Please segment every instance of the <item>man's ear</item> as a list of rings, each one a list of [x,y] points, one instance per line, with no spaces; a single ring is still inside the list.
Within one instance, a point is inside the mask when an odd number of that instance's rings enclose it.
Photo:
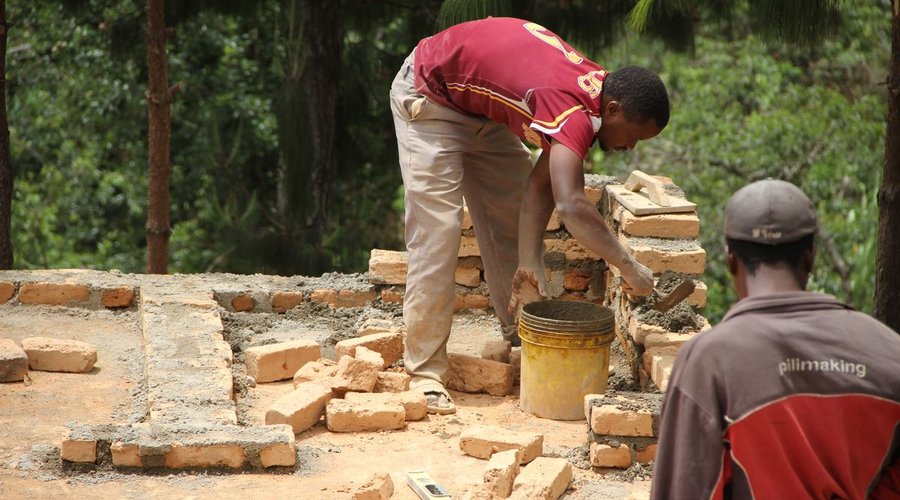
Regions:
[[[615,100],[611,100],[606,104],[605,109],[606,112],[604,118],[611,118],[623,112],[622,107],[620,102]]]

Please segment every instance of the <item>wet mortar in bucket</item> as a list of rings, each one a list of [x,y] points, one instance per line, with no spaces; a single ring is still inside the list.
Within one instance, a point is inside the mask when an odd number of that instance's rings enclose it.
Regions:
[[[606,392],[609,367],[610,345],[614,337],[614,316],[611,310],[593,303],[558,300],[548,300],[528,304],[522,310],[518,330],[522,343],[522,351],[520,405],[526,411],[539,417],[560,420],[585,420],[583,405],[584,395]]]

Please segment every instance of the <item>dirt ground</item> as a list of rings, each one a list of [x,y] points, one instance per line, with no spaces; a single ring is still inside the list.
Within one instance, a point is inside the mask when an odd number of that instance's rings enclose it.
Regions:
[[[480,479],[486,461],[464,455],[458,448],[458,435],[469,426],[482,424],[544,433],[544,455],[569,458],[576,477],[563,499],[646,498],[649,493],[649,470],[638,467],[625,471],[591,469],[587,462],[587,426],[584,421],[564,422],[536,418],[519,409],[517,395],[498,397],[453,392],[459,412],[449,416],[430,416],[400,431],[342,434],[329,432],[322,422],[297,436],[297,467],[274,472],[164,471],[124,472],[110,469],[62,466],[59,459],[59,446],[66,433],[66,423],[133,423],[142,416],[142,341],[136,312],[8,305],[0,305],[0,337],[16,339],[35,336],[76,339],[97,345],[99,359],[93,372],[85,374],[30,372],[27,382],[0,384],[0,498],[157,498],[214,499],[282,498],[337,499],[350,497],[354,486],[376,473],[390,473],[395,485],[394,500],[419,498],[404,484],[406,471],[425,470],[457,498]],[[360,312],[318,309],[281,314],[225,315],[226,335],[233,346],[245,346],[308,335],[320,340],[327,354],[337,340],[350,337],[360,320]],[[468,313],[455,316],[449,351],[479,355],[484,342],[500,338],[495,318],[489,314]],[[291,381],[251,386],[238,400],[240,419],[262,425],[266,409],[274,400],[292,389]],[[398,316],[398,311],[363,311],[363,315]],[[611,381],[622,371],[614,354]]]

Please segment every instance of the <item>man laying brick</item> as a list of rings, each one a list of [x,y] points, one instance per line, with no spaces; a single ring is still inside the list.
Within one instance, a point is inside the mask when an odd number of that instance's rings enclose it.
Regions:
[[[491,299],[506,339],[518,343],[512,314],[508,311],[514,274],[522,256],[522,280],[544,289],[540,246],[543,230],[555,205],[571,232],[588,248],[621,270],[623,279],[639,293],[648,294],[652,288],[652,272],[631,259],[584,194],[583,160],[595,139],[603,150],[631,150],[638,141],[653,138],[666,126],[669,116],[668,96],[662,81],[650,71],[632,67],[610,73],[584,57],[550,31],[534,23],[514,18],[490,18],[457,25],[419,42],[402,67],[391,87],[391,100],[405,189],[405,230],[409,261],[403,316],[407,327],[405,366],[413,378],[410,387],[426,392],[433,413],[451,413],[456,410],[443,385],[448,364],[446,346],[450,331],[455,295],[454,273],[457,263],[464,196],[473,221]],[[519,216],[523,198],[526,209],[522,212],[523,255],[518,255]],[[535,165],[522,139],[543,150]]]
[[[812,203],[798,187],[784,181],[764,180],[749,185],[736,192],[726,206],[725,219],[728,265],[739,299],[718,326],[686,343],[678,352],[662,408],[660,434],[653,477],[652,499],[715,498],[900,498],[900,433],[900,337],[888,327],[827,295],[804,291],[813,266],[816,217]]]

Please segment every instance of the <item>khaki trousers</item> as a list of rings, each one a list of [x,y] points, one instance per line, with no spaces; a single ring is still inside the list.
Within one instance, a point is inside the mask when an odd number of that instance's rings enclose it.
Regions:
[[[414,52],[406,60],[392,84],[390,97],[398,144],[400,163],[405,190],[405,237],[408,253],[408,270],[403,319],[407,329],[404,360],[407,371],[416,380],[428,379],[444,383],[448,365],[447,344],[450,333],[455,300],[455,271],[458,261],[464,198],[472,219],[492,303],[506,338],[514,334],[516,327],[507,311],[513,275],[517,267],[517,241],[519,211],[528,177],[533,165],[530,152],[507,127],[482,117],[463,114],[430,101],[414,90]]]

